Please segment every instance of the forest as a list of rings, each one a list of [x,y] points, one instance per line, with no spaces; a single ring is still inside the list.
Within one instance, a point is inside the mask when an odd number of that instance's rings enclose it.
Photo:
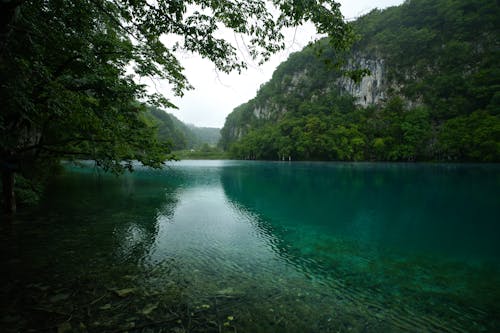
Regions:
[[[135,162],[153,168],[161,168],[166,160],[171,159],[172,142],[163,141],[158,135],[159,126],[147,112],[149,106],[175,108],[169,98],[183,95],[185,91],[193,88],[184,74],[184,69],[179,59],[179,54],[196,54],[212,62],[217,70],[224,73],[245,70],[248,59],[260,63],[267,61],[271,55],[285,48],[284,29],[312,22],[320,33],[331,36],[331,44],[340,50],[348,46],[353,32],[343,19],[338,4],[334,1],[312,1],[305,4],[291,4],[287,1],[236,1],[208,2],[203,0],[187,1],[160,0],[153,3],[128,0],[105,1],[99,0],[68,1],[60,0],[7,0],[0,2],[0,98],[2,105],[0,116],[0,163],[4,212],[16,212],[15,192],[29,193],[28,197],[36,198],[44,184],[59,168],[59,161],[91,160],[101,170],[118,174],[128,170],[133,171]],[[227,29],[239,35],[247,44],[249,56],[245,59],[230,41],[220,37],[220,29]],[[170,92],[151,91],[142,79],[163,80],[169,84]]]
[[[401,6],[372,11],[354,21],[346,21],[336,0],[0,0],[0,193],[0,333],[276,333],[499,332],[500,322],[500,163],[500,5],[498,0],[406,0]],[[215,69],[214,76],[232,72],[244,81],[254,74],[244,71],[293,49],[290,38],[306,24],[316,27],[316,40],[281,64],[253,99],[233,109],[222,130],[185,124],[180,119],[214,122],[235,97],[242,99],[239,89],[212,91],[216,84],[198,65],[199,60]],[[209,88],[196,95],[183,95],[202,79]],[[207,97],[221,102],[211,120]],[[392,163],[313,162],[318,161],[396,161]],[[362,0],[342,3],[360,11]],[[195,103],[179,102],[179,113],[173,103],[184,96]],[[372,7],[388,1],[364,3]]]
[[[321,47],[326,42],[320,41],[291,56],[277,68],[271,80],[262,86],[255,98],[235,109],[227,118],[222,133],[221,145],[236,158],[246,159],[297,160],[388,161],[435,161],[500,162],[500,70],[499,57],[500,7],[497,1],[465,0],[436,1],[415,0],[384,10],[375,10],[353,22],[352,27],[359,38],[350,50],[344,53]],[[382,97],[375,103],[361,105],[343,88],[342,77],[350,76],[351,84],[357,85],[370,71],[363,67],[363,62],[380,61],[384,68]]]
[[[158,135],[158,139],[163,142],[168,142],[174,151],[189,149],[199,149],[205,145],[212,146],[216,146],[220,138],[220,128],[204,127],[199,127],[184,123],[173,115],[159,108],[149,106],[147,115],[151,118],[151,126],[157,127]]]

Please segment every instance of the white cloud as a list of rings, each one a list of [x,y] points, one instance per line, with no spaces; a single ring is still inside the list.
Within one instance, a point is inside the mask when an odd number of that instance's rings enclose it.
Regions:
[[[216,72],[212,63],[197,56],[191,56],[180,59],[185,69],[185,74],[195,89],[187,92],[182,98],[172,98],[172,101],[180,108],[176,110],[167,110],[184,122],[194,124],[198,126],[217,127],[222,127],[226,117],[234,108],[254,97],[259,87],[270,79],[274,70],[281,62],[285,61],[290,53],[301,50],[310,41],[316,36],[313,26],[305,26],[297,29],[288,31],[286,35],[290,46],[287,50],[273,56],[270,61],[260,67],[255,64],[250,64],[249,68],[240,75],[236,73],[226,74]],[[340,0],[342,13],[346,19],[353,19],[364,14],[375,8],[381,8],[401,4],[404,0],[382,0],[378,1],[362,0],[351,1],[347,0]],[[168,85],[161,82],[155,82],[156,88],[167,96],[171,95]]]

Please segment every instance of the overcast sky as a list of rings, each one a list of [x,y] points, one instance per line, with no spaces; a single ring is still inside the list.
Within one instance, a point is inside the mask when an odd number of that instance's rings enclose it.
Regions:
[[[205,127],[222,127],[226,117],[234,108],[254,97],[259,87],[270,79],[274,70],[279,64],[287,59],[290,53],[301,50],[307,43],[315,38],[315,29],[311,26],[299,27],[293,44],[293,30],[290,34],[287,50],[273,56],[270,61],[261,66],[250,63],[248,69],[240,75],[233,73],[228,75],[214,71],[214,65],[208,61],[194,55],[186,55],[180,58],[185,70],[185,74],[195,89],[187,92],[182,98],[175,97],[170,99],[179,107],[178,111],[171,109],[166,111],[173,114],[183,122]],[[342,13],[346,19],[350,20],[366,13],[375,8],[383,8],[401,4],[404,0],[340,0]],[[154,83],[155,89],[161,92],[167,97],[172,96],[167,84],[158,81]]]

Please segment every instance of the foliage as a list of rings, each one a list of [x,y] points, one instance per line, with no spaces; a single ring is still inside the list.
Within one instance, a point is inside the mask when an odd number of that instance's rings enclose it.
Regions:
[[[158,137],[161,142],[170,142],[173,150],[183,149],[191,145],[193,145],[196,140],[194,136],[185,124],[172,115],[156,107],[150,107],[148,111],[148,115],[151,119],[152,123],[156,125],[158,129]]]
[[[196,138],[198,143],[197,146],[208,144],[210,146],[215,146],[217,145],[219,141],[221,136],[220,133],[220,128],[206,127],[200,127],[192,125],[187,125],[189,129],[193,132]]]
[[[371,110],[357,109],[346,114],[338,111],[311,113],[302,116],[288,115],[277,124],[270,124],[264,127],[251,131],[239,141],[232,145],[231,151],[233,155],[240,158],[255,159],[265,159],[334,160],[342,160],[355,161],[376,159],[381,160],[414,160],[422,156],[422,151],[431,130],[427,127],[426,118],[427,114],[425,110],[403,114],[401,101],[396,99],[380,110]]]
[[[439,138],[440,152],[445,158],[453,160],[484,161],[491,162],[498,161],[500,154],[500,120],[498,116],[494,116],[482,111],[477,111],[469,115],[457,117],[449,120],[444,124]]]
[[[497,2],[456,0],[444,1],[414,0],[382,11],[375,10],[352,23],[353,29],[359,37],[350,53],[339,53],[325,47],[320,58],[314,56],[315,44],[293,55],[276,69],[271,80],[262,86],[255,98],[235,109],[227,118],[222,134],[221,145],[238,158],[267,159],[333,160],[423,161],[427,160],[500,162],[498,126],[500,119],[500,64],[496,59],[500,58],[498,43],[500,32],[500,7]],[[387,97],[384,102],[364,108],[356,105],[340,88],[341,73],[324,63],[357,57],[384,59],[387,79]],[[369,72],[364,68],[348,67],[347,72],[354,84]],[[325,41],[318,41],[318,45],[325,45]]]
[[[399,7],[393,7],[383,11],[375,11],[359,19],[354,25],[354,30],[363,37],[355,46],[355,50],[362,50],[367,53],[378,54],[385,59],[389,77],[403,87],[401,92],[407,99],[423,101],[429,108],[433,120],[441,122],[450,118],[471,113],[475,110],[485,109],[500,86],[500,66],[496,60],[500,55],[498,46],[500,7],[498,2],[478,0],[444,0],[438,1],[418,0],[407,1]]]
[[[172,151],[175,157],[181,160],[218,160],[229,159],[228,153],[217,147],[209,146],[208,144],[204,144],[197,149],[182,150],[176,151]]]
[[[168,113],[161,109],[154,107],[149,107],[147,116],[149,116],[158,129],[158,137],[161,142],[171,142],[173,150],[192,149],[196,148],[197,149],[206,144],[212,146],[216,145],[220,138],[220,129],[216,128],[203,127],[199,127],[192,125],[187,125],[178,119],[173,115]]]
[[[296,26],[308,21],[314,23],[319,32],[332,36],[330,44],[338,48],[346,47],[351,39],[351,29],[343,20],[336,2],[328,0],[302,2],[276,1],[183,1],[161,0],[152,2],[125,0],[106,1],[98,0],[66,1],[62,0],[8,0],[0,2],[0,64],[2,112],[0,116],[0,157],[2,174],[11,175],[49,158],[90,159],[103,168],[118,173],[132,168],[134,159],[149,167],[161,167],[171,148],[156,137],[156,125],[147,114],[145,103],[174,107],[165,97],[155,93],[148,93],[145,85],[138,83],[138,78],[145,77],[168,80],[173,94],[182,95],[184,90],[191,89],[177,56],[178,51],[196,53],[212,61],[219,71],[241,70],[247,66],[237,47],[219,36],[221,31],[232,30],[244,41],[252,58],[261,63],[271,55],[284,47],[284,37],[281,32],[284,28]]]

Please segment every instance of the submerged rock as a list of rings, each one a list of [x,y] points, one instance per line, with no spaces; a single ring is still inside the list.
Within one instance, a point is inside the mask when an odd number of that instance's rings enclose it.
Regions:
[[[61,293],[59,294],[57,294],[51,297],[49,300],[51,303],[55,303],[66,300],[68,299],[70,295],[69,294]]]
[[[123,289],[115,290],[114,291],[117,295],[121,297],[125,297],[134,293],[135,293],[136,289],[134,288],[127,288]]]
[[[57,333],[63,333],[72,332],[72,327],[70,323],[69,322],[65,322],[58,325],[57,329]]]

